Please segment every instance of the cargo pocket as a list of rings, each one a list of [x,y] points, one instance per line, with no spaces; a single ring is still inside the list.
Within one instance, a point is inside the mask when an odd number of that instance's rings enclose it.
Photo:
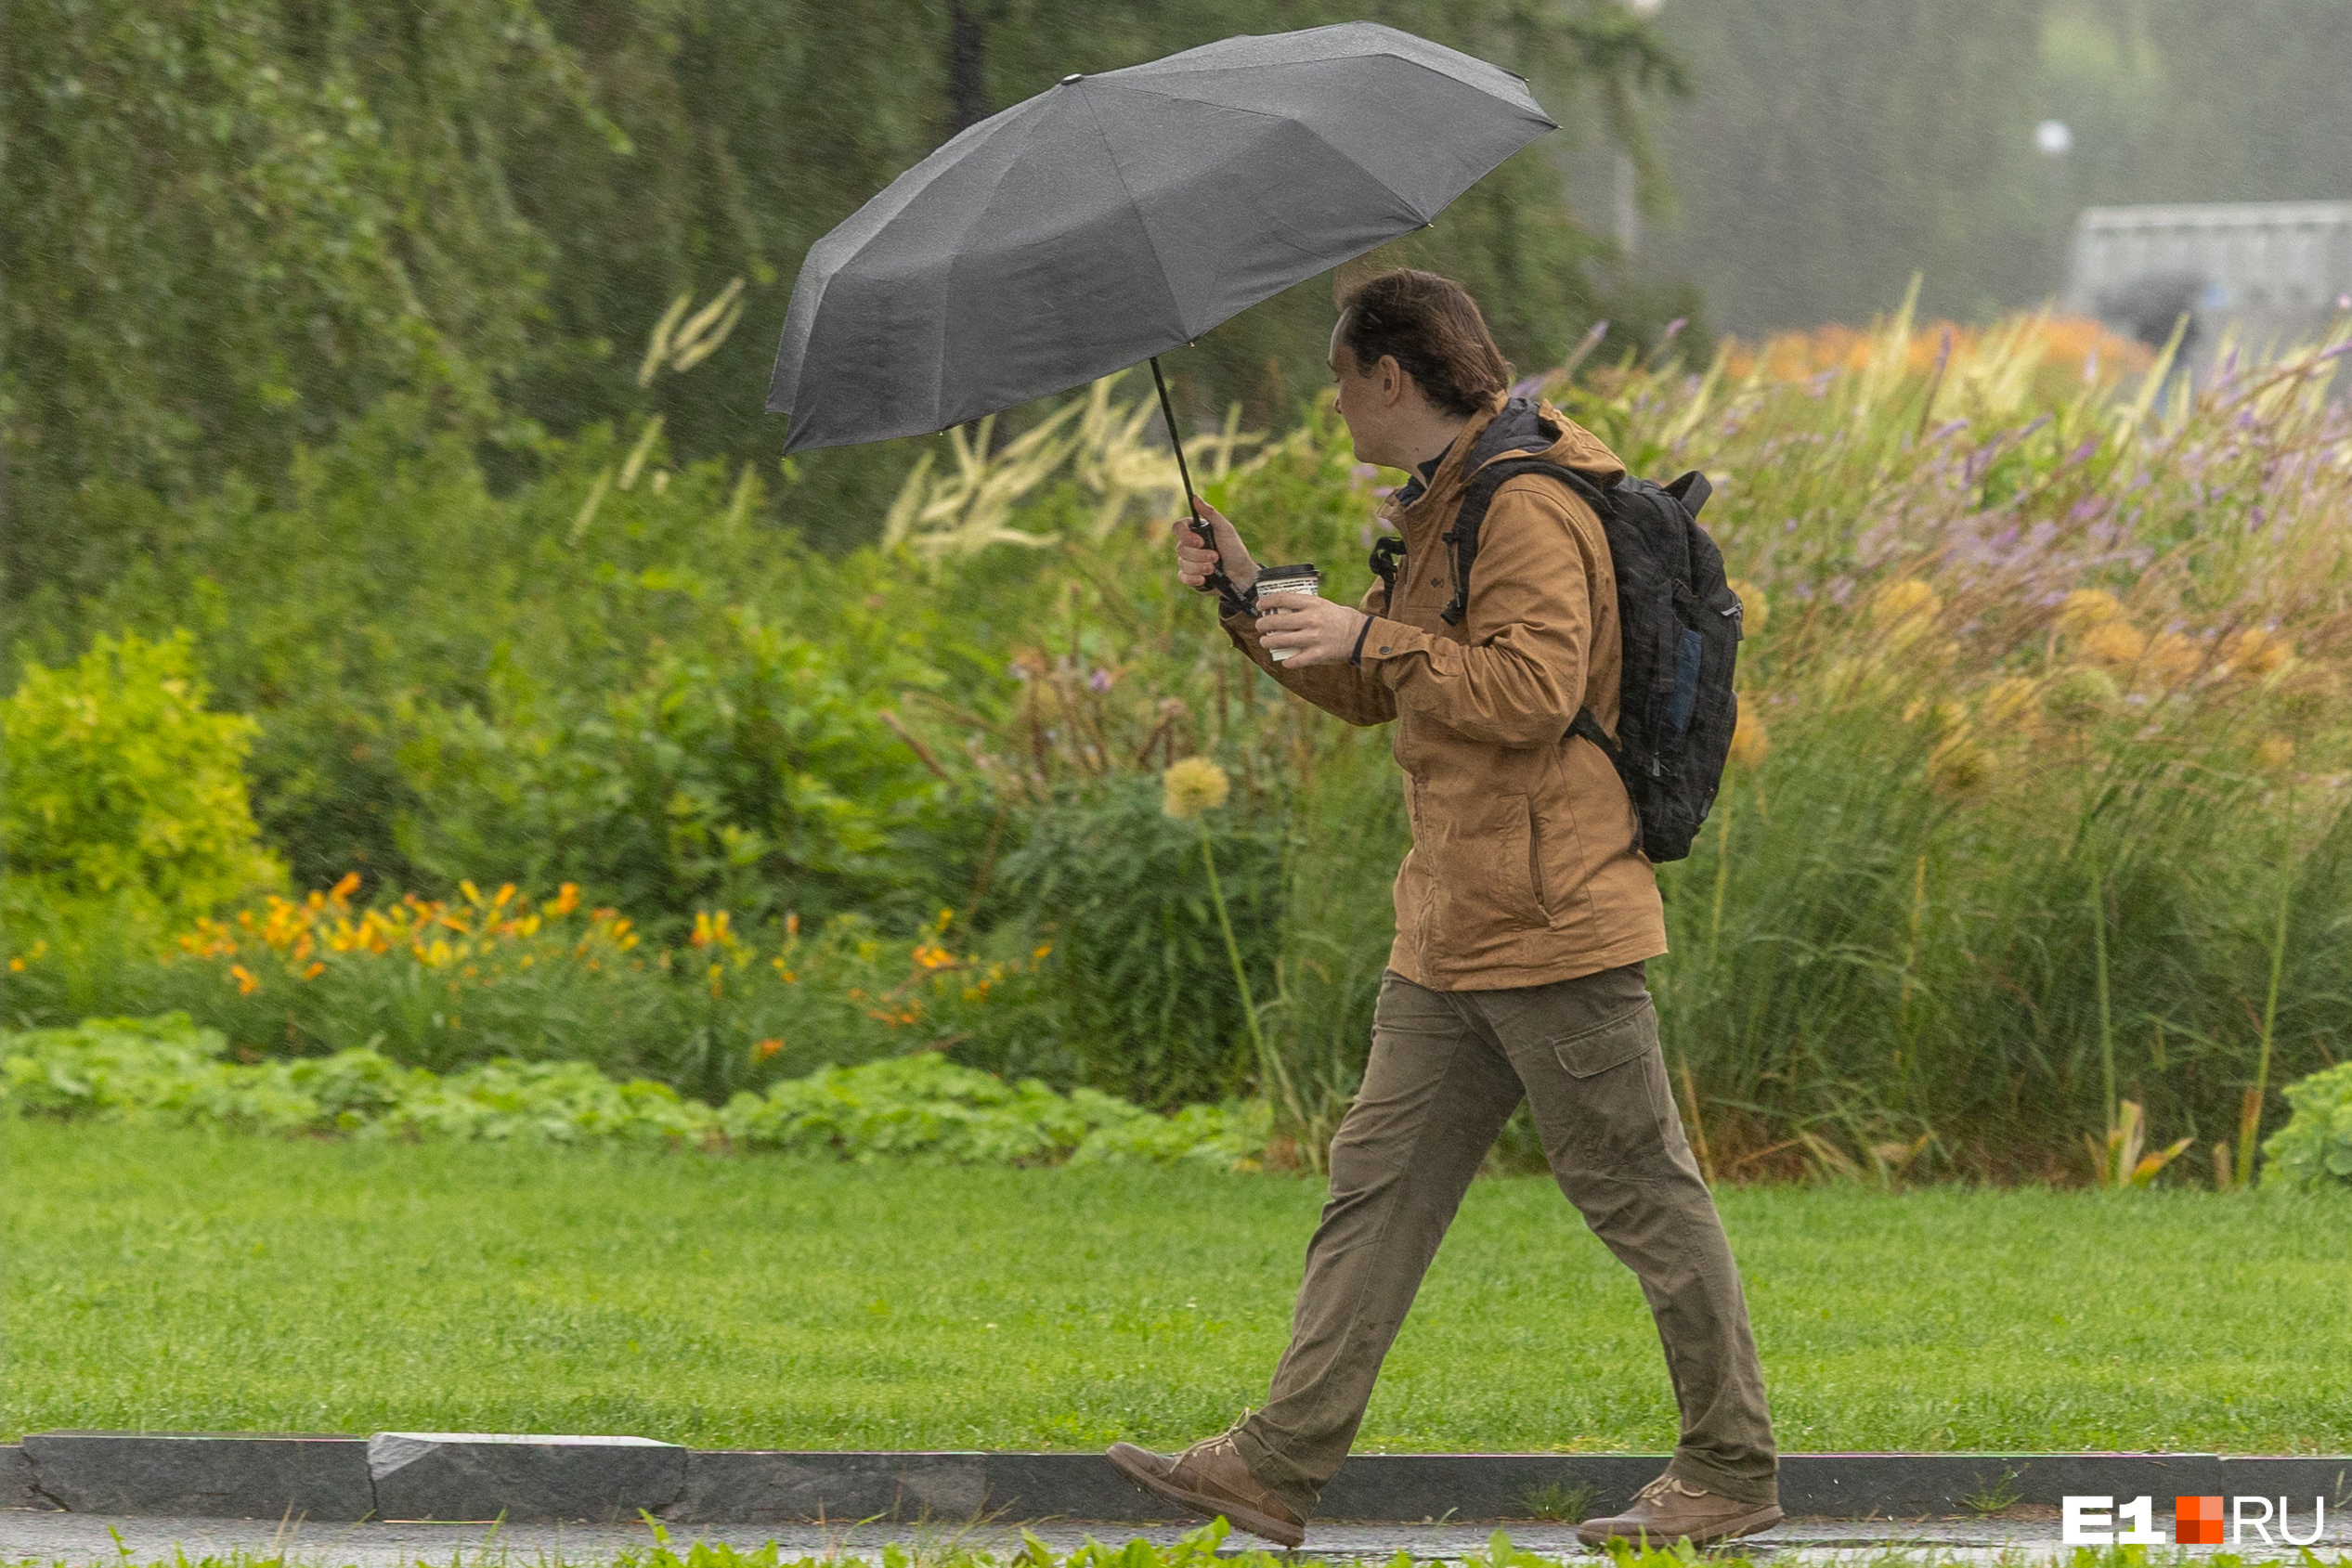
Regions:
[[[1572,1081],[1563,1152],[1568,1168],[1586,1174],[1624,1179],[1652,1179],[1674,1172],[1673,1152],[1680,1141],[1680,1126],[1664,1069],[1655,1005],[1646,999],[1605,1023],[1551,1043],[1553,1052]]]

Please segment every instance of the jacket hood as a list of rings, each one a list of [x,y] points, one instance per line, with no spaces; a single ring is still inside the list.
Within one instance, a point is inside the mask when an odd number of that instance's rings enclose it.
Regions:
[[[1534,455],[1585,474],[1605,490],[1627,475],[1623,462],[1596,436],[1540,397],[1496,395],[1484,411],[1471,419],[1426,483],[1417,475],[1391,498],[1383,513],[1395,517],[1431,501],[1441,507],[1455,499],[1475,472],[1488,464],[1509,457]]]

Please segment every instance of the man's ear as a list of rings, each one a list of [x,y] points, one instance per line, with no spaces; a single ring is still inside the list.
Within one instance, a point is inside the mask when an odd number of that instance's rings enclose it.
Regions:
[[[1384,355],[1378,364],[1381,380],[1381,390],[1384,403],[1393,404],[1401,401],[1405,392],[1407,377],[1397,358],[1392,355]]]

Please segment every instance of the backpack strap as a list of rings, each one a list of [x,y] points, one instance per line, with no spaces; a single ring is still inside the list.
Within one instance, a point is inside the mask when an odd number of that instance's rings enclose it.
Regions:
[[[1405,544],[1401,538],[1393,534],[1384,536],[1376,540],[1371,549],[1370,560],[1371,569],[1384,586],[1387,607],[1393,611],[1396,605],[1396,589],[1399,567],[1398,564],[1405,552]]]
[[[1601,725],[1590,707],[1580,707],[1566,732],[1569,736],[1582,736],[1599,747],[1613,762],[1621,764],[1621,754],[1618,747]]]
[[[1611,510],[1611,501],[1588,477],[1569,468],[1530,455],[1490,461],[1480,468],[1469,484],[1453,527],[1439,537],[1453,548],[1455,562],[1455,585],[1452,598],[1440,615],[1449,625],[1459,625],[1465,616],[1471,572],[1478,551],[1480,529],[1496,490],[1508,480],[1527,473],[1540,473],[1564,482],[1605,519]]]

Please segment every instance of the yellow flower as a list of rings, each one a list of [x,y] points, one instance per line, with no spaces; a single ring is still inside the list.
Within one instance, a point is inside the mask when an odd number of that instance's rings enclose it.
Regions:
[[[240,964],[230,965],[229,974],[236,980],[240,995],[251,995],[262,989],[259,980]]]
[[[2144,664],[2165,685],[2176,684],[2192,675],[2203,667],[2204,656],[2200,645],[2190,639],[2176,633],[2160,633],[2149,644],[2144,654]]]
[[[1729,759],[1740,768],[1751,770],[1761,764],[1769,752],[1770,741],[1766,726],[1750,706],[1743,704],[1738,710],[1734,735],[1729,746]]]
[[[779,1038],[771,1038],[759,1041],[755,1047],[757,1054],[763,1058],[773,1056],[783,1049],[784,1042]]]
[[[2136,664],[2147,650],[2148,641],[2145,635],[2126,621],[2115,618],[2095,626],[2081,639],[2081,649],[2084,654],[2096,663],[2112,667],[2124,667]]]
[[[2278,669],[2292,654],[2292,645],[2277,634],[2251,627],[2236,634],[2224,644],[2224,653],[2236,672],[2253,676],[2266,675]]]
[[[1742,630],[1745,637],[1759,636],[1764,629],[1769,618],[1769,603],[1761,589],[1748,579],[1734,578],[1728,584],[1742,604]]]
[[[2009,677],[1996,682],[1987,690],[1982,701],[1980,710],[1982,719],[1989,724],[2004,726],[2017,722],[2031,712],[2037,689],[2036,682],[2027,678]]]
[[[2056,616],[2056,628],[2060,634],[2078,638],[2097,627],[2122,616],[2124,608],[2113,594],[2095,590],[2078,590],[2068,593]]]
[[[1226,803],[1230,786],[1225,771],[1206,758],[1189,757],[1176,761],[1163,772],[1163,812],[1174,819],[1188,820]]]
[[[1941,599],[1927,583],[1917,578],[1906,578],[1889,584],[1873,596],[1868,608],[1869,618],[1875,625],[1889,627],[1930,620],[1941,611]]]
[[[2294,743],[2287,737],[2274,733],[2265,736],[2256,745],[2255,754],[2257,764],[2267,771],[2281,770],[2292,760],[2295,750]]]

